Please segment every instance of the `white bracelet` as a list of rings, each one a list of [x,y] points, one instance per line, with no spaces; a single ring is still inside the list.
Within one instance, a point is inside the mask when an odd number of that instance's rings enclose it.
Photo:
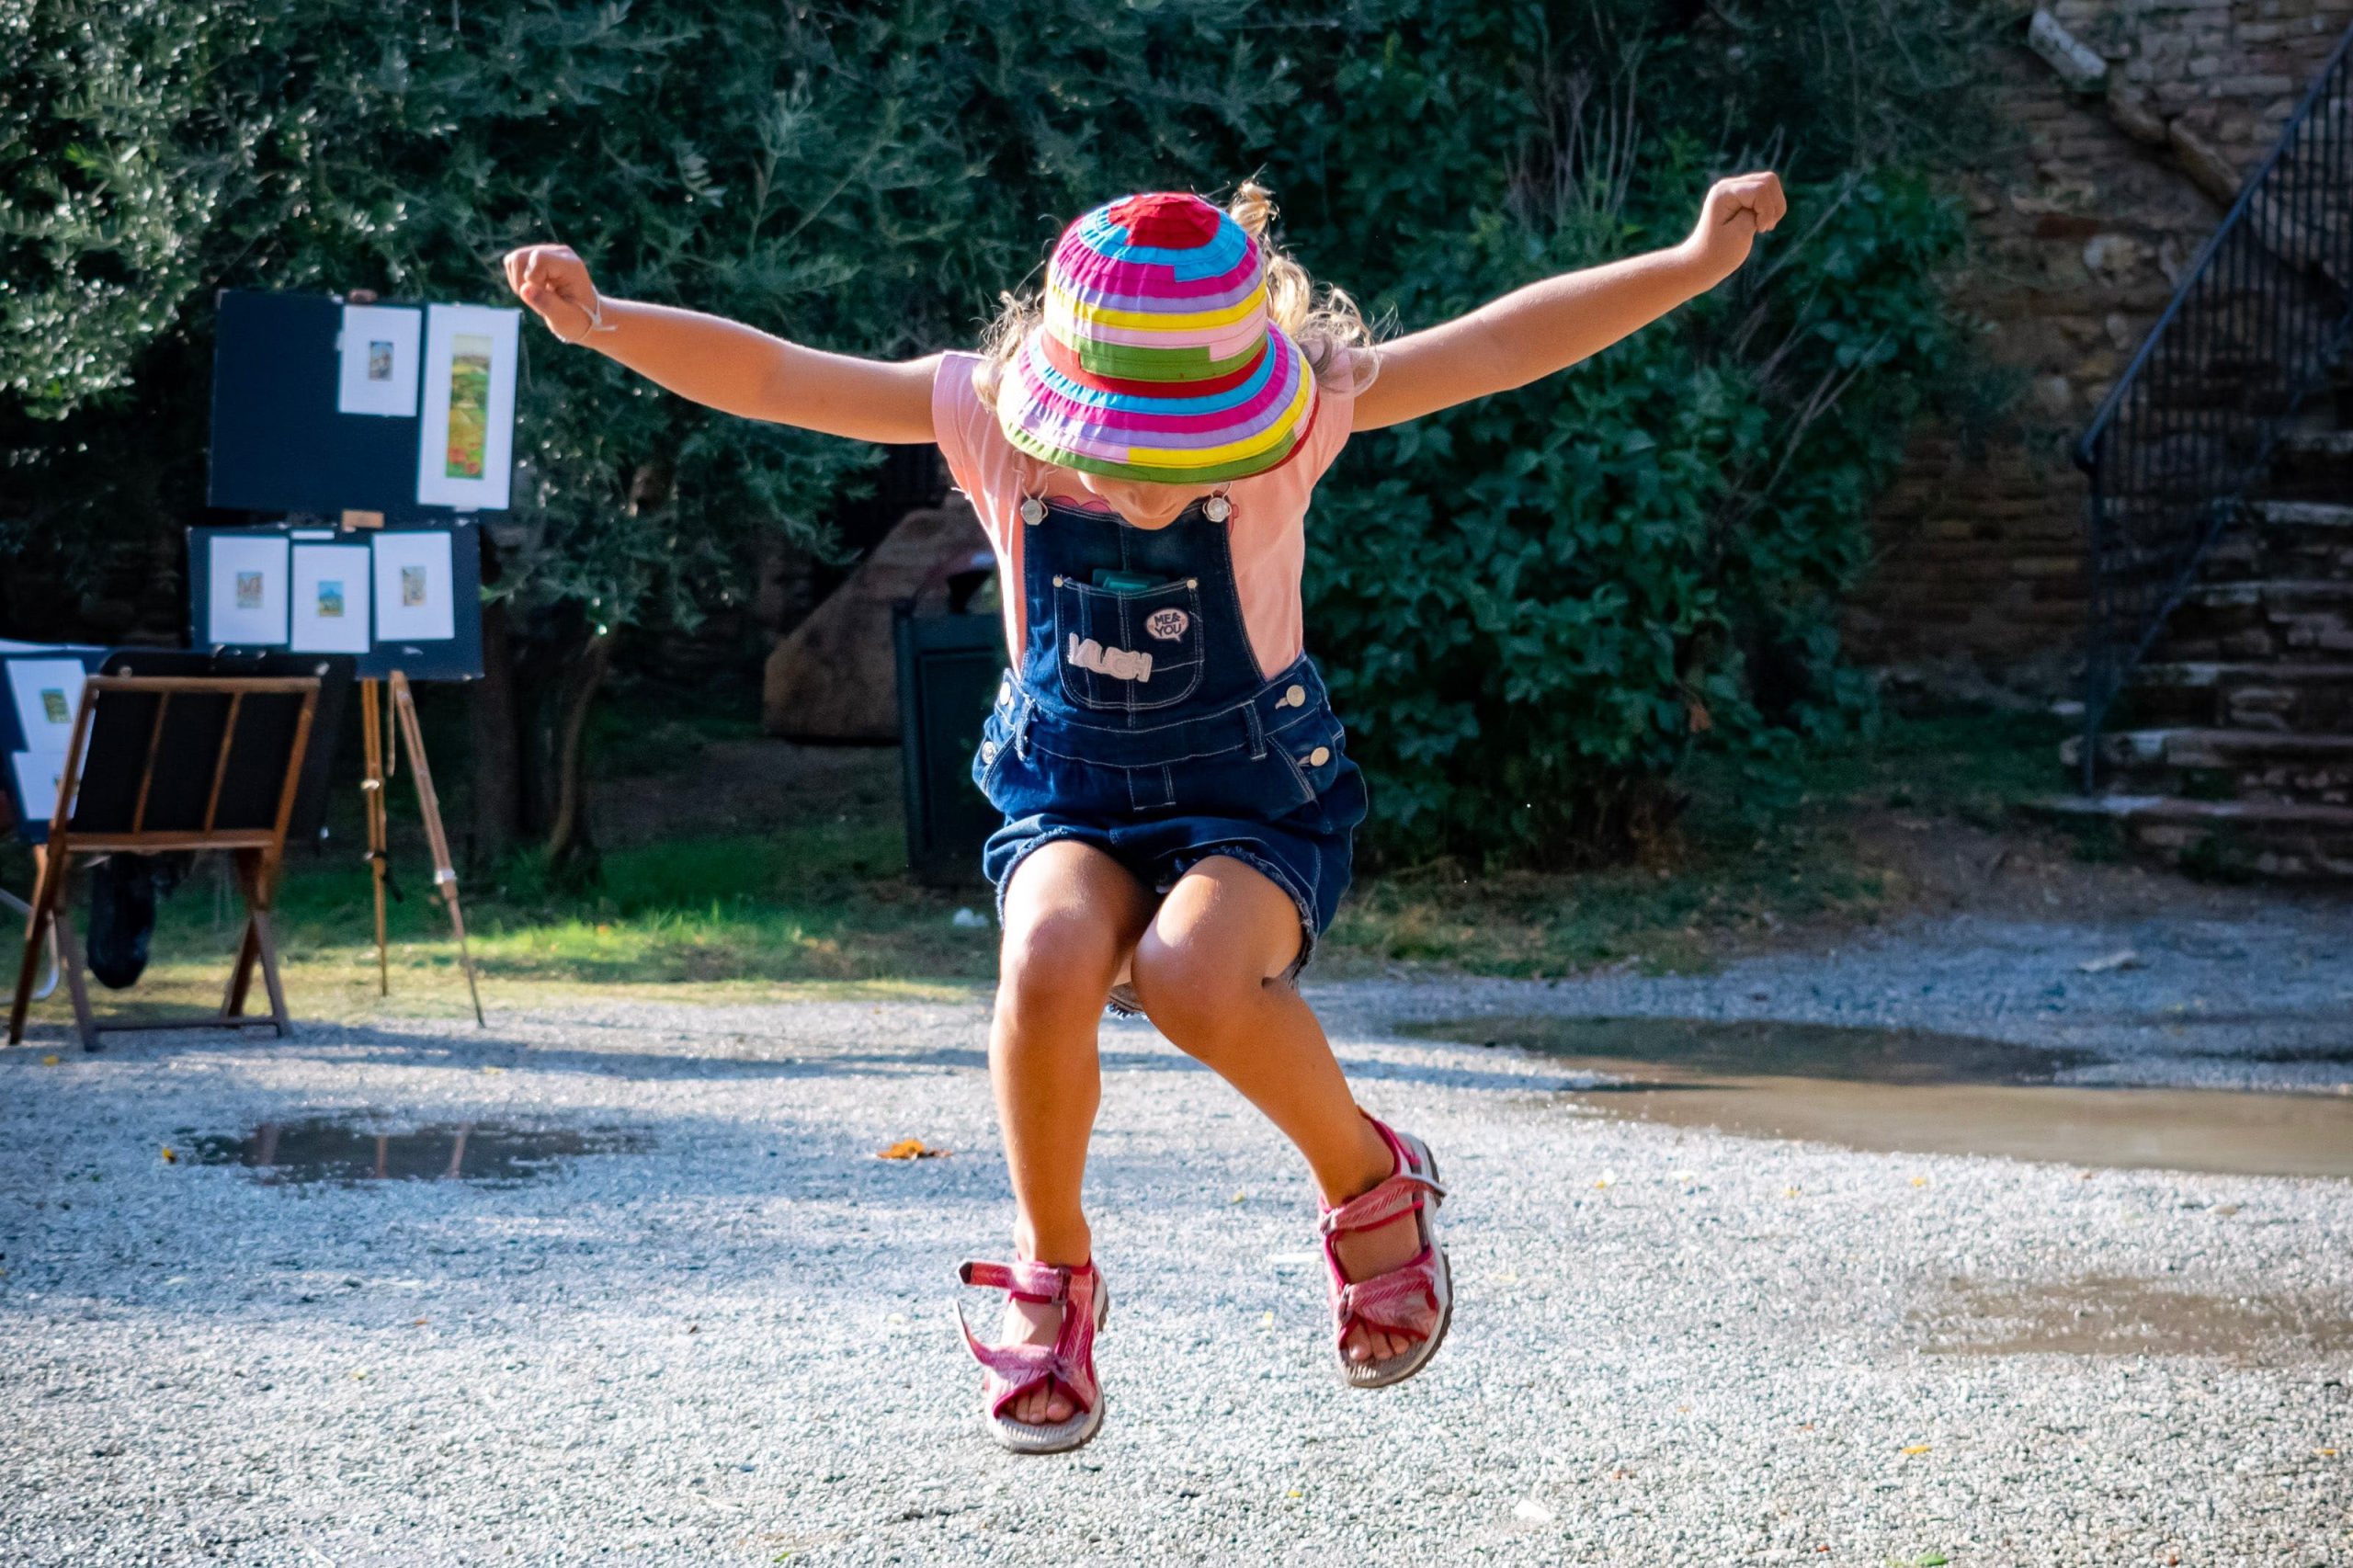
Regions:
[[[603,319],[601,306],[601,293],[592,296],[592,303],[586,310],[590,324],[587,332],[580,339],[565,340],[574,345],[585,343],[588,335],[600,332],[610,332],[618,330],[617,324],[606,323]]]

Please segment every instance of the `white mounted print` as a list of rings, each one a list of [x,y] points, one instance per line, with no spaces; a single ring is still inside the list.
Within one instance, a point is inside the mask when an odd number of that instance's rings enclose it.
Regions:
[[[508,507],[519,312],[483,307],[433,305],[427,311],[416,502],[467,510],[502,510]]]
[[[446,532],[394,532],[380,535],[372,540],[378,641],[385,642],[403,641],[448,641],[456,635],[450,535]]]
[[[369,652],[371,553],[367,546],[297,545],[291,550],[291,651],[300,652],[363,653]]]
[[[415,309],[365,305],[345,305],[340,328],[338,409],[339,413],[406,418],[416,416],[422,317]]]
[[[78,659],[14,659],[6,661],[7,682],[20,727],[24,750],[63,754],[69,749],[74,716],[87,672]]]
[[[252,538],[215,537],[210,548],[206,634],[213,644],[284,646],[288,637],[289,542],[281,535]]]

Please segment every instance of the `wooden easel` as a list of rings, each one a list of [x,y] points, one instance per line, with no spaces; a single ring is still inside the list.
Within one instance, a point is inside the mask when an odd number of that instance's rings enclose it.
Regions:
[[[456,938],[477,1025],[486,1027],[459,899],[454,869],[406,674],[397,668],[389,675],[390,715],[375,679],[360,681],[366,770],[363,787],[367,809],[368,855],[373,885],[374,926],[379,960],[380,995],[389,995],[388,937],[386,915],[389,830],[385,784],[396,764],[385,720],[395,722],[413,772],[435,871],[436,897],[445,903]]]
[[[321,686],[316,677],[97,676],[89,677],[80,698],[47,844],[38,847],[36,882],[9,1018],[8,1043],[21,1043],[43,938],[54,937],[84,1049],[97,1050],[100,1032],[271,1026],[283,1037],[290,1028],[268,915]],[[210,849],[230,853],[248,915],[220,1013],[163,1020],[99,1025],[91,1009],[84,956],[71,920],[60,917],[74,855],[145,854]],[[196,825],[148,826],[151,804],[176,815],[182,801],[151,801],[174,696],[208,701],[226,697],[226,711],[210,764],[210,789]],[[284,756],[260,758],[277,788],[265,814],[231,804],[233,821],[222,824],[223,785],[236,765],[249,769],[255,759],[239,745],[258,745],[241,726],[248,698],[300,696],[300,708]],[[125,816],[119,801],[97,801],[85,787],[82,770],[93,750],[114,756],[125,750],[137,758],[135,792]],[[259,968],[271,1006],[266,1017],[244,1016],[255,969]],[[142,745],[129,731],[142,719],[131,701],[142,696],[155,700]],[[188,758],[174,755],[169,770],[186,776]]]

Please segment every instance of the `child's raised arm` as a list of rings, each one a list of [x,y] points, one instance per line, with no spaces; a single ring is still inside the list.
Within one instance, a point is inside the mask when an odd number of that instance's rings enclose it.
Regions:
[[[1760,172],[1721,180],[1707,194],[1699,222],[1689,237],[1674,247],[1557,277],[1520,289],[1451,322],[1358,352],[1377,359],[1377,372],[1355,402],[1354,430],[1377,429],[1536,381],[1588,357],[1715,286],[1745,263],[1756,233],[1774,228],[1787,210],[1777,176]]]
[[[904,362],[870,360],[808,348],[726,319],[682,309],[599,298],[584,263],[569,247],[551,244],[520,248],[503,258],[508,284],[561,340],[594,347],[682,397],[738,415],[877,443],[916,444],[935,439],[929,401],[938,356]]]

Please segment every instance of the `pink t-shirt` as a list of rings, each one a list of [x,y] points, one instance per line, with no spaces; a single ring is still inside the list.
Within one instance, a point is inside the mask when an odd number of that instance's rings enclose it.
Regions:
[[[1268,473],[1234,481],[1230,485],[1229,546],[1248,640],[1264,679],[1287,667],[1303,652],[1301,587],[1304,551],[1304,520],[1315,483],[1336,458],[1350,432],[1355,391],[1319,384],[1316,417],[1305,445],[1291,460]],[[980,400],[972,378],[983,361],[973,353],[949,353],[941,361],[932,394],[935,433],[955,483],[971,500],[997,556],[1008,643],[1017,663],[1024,648],[1023,531],[1017,510],[1024,497],[1037,492],[1051,466],[1022,452],[1005,438],[993,411]]]

